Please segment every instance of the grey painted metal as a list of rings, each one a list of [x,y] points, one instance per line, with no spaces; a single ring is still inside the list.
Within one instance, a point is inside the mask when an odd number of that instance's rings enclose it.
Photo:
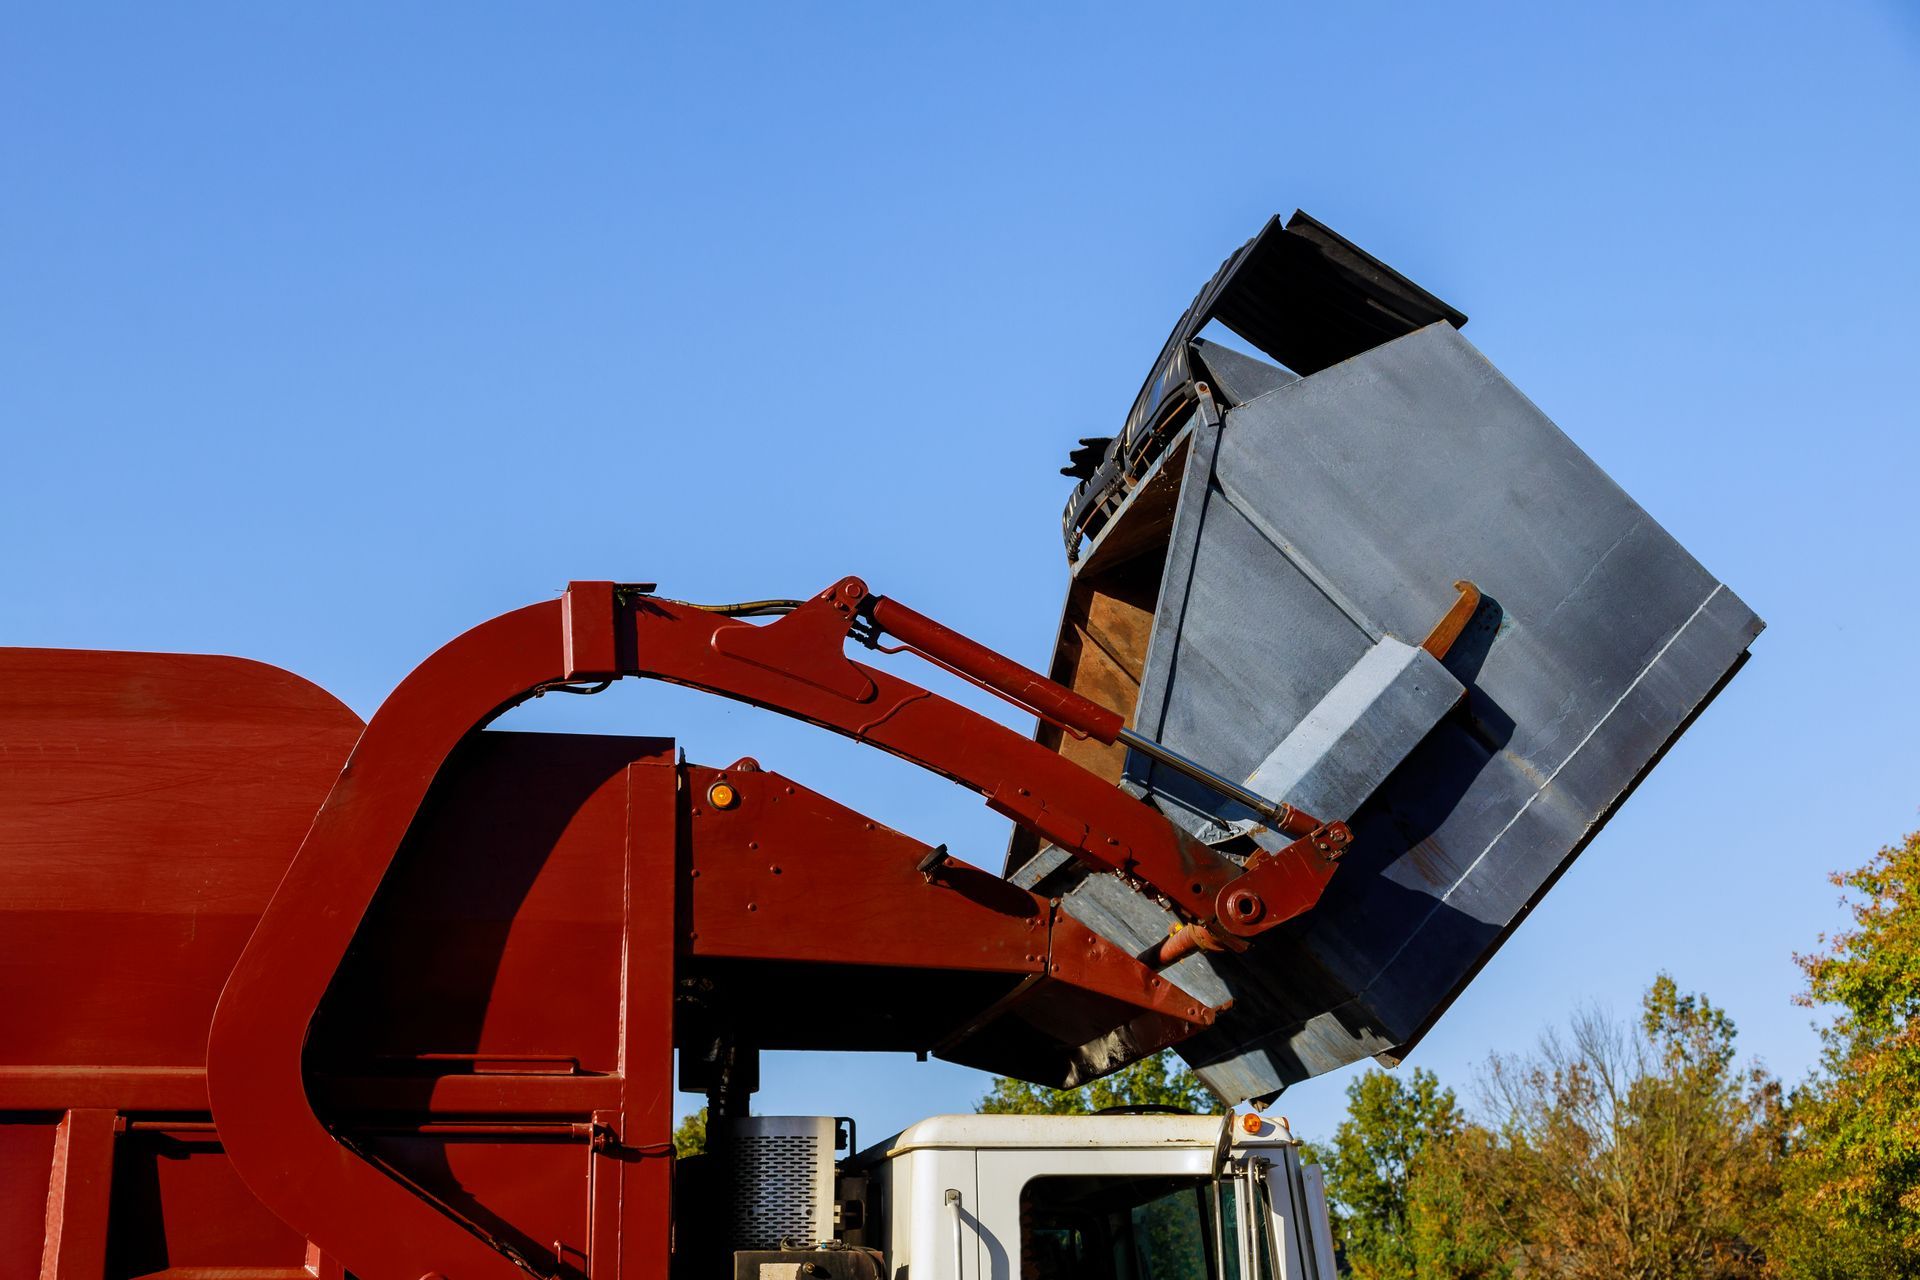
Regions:
[[[1256,779],[1256,791],[1315,812],[1299,789],[1325,786],[1330,817],[1349,807],[1356,840],[1319,907],[1242,955],[1197,956],[1235,1000],[1213,1029],[1181,1047],[1209,1084],[1231,1100],[1259,1096],[1366,1056],[1398,1057],[1414,1044],[1736,667],[1763,624],[1600,470],[1450,325],[1439,322],[1232,407],[1218,426],[1195,420],[1133,722],[1137,730],[1226,776]],[[1461,578],[1481,587],[1481,606],[1441,665],[1458,688],[1424,737],[1415,731],[1434,706],[1417,680],[1405,706],[1359,695],[1368,664],[1418,643],[1450,606]],[[1251,814],[1134,753],[1125,780],[1198,834],[1235,852]],[[1140,935],[1115,897],[1135,894],[1118,880],[1090,891],[1079,868],[1063,863],[1041,877],[1129,945]]]
[[[1211,384],[1216,394],[1223,403],[1234,405],[1250,401],[1297,380],[1297,375],[1228,347],[1197,338],[1191,346],[1199,364],[1198,372]]]
[[[1247,784],[1255,793],[1283,797],[1286,802],[1325,821],[1347,821],[1465,694],[1464,686],[1426,650],[1387,636],[1371,647],[1254,770]]]
[[[1140,954],[1164,942],[1178,918],[1154,900],[1135,891],[1114,876],[1087,876],[1061,899],[1064,911],[1133,954]],[[1200,956],[1189,956],[1161,973],[1188,993],[1217,1006],[1232,998],[1232,994],[1220,976]]]

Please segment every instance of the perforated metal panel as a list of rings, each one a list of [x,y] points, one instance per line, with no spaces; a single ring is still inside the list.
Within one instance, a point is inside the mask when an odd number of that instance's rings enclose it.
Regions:
[[[730,1249],[777,1249],[784,1240],[808,1247],[833,1238],[835,1121],[832,1117],[771,1116],[717,1119],[709,1124],[716,1152],[724,1162],[725,1197],[723,1219]]]

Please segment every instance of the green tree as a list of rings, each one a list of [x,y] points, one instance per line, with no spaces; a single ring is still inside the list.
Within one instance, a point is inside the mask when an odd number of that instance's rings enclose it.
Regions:
[[[672,1140],[675,1156],[684,1157],[703,1153],[707,1146],[707,1108],[703,1106],[699,1110],[684,1117],[673,1131]]]
[[[1406,1079],[1372,1069],[1347,1086],[1348,1114],[1336,1130],[1331,1147],[1315,1151],[1323,1167],[1346,1263],[1351,1272],[1364,1280],[1409,1280],[1419,1274],[1408,1222],[1408,1187],[1423,1152],[1458,1135],[1465,1123],[1453,1091],[1443,1087],[1432,1073],[1417,1069]]]
[[[1855,896],[1846,901],[1853,925],[1814,954],[1796,957],[1808,980],[1801,1003],[1834,1011],[1824,1031],[1821,1070],[1793,1097],[1793,1138],[1785,1172],[1785,1211],[1771,1251],[1778,1274],[1824,1278],[1920,1275],[1920,831],[1881,850],[1862,868],[1832,878]]]
[[[1430,1143],[1422,1152],[1407,1184],[1407,1242],[1413,1258],[1413,1275],[1420,1280],[1504,1280],[1514,1274],[1512,1242],[1524,1222],[1522,1206],[1514,1201],[1511,1180],[1503,1177],[1504,1154],[1497,1134],[1470,1122],[1451,1137]]]
[[[1219,1101],[1171,1050],[1129,1065],[1078,1088],[1054,1089],[1006,1077],[996,1077],[989,1091],[976,1104],[976,1112],[990,1114],[1056,1115],[1085,1115],[1116,1107],[1171,1107],[1209,1115],[1222,1110]]]

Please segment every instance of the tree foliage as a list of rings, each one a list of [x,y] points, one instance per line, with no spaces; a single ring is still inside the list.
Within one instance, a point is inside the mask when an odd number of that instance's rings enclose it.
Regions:
[[[673,1131],[672,1140],[675,1157],[685,1157],[705,1152],[707,1145],[707,1108],[703,1106],[682,1119]]]
[[[1833,1010],[1832,1021],[1824,1028],[1821,1070],[1793,1099],[1793,1144],[1785,1167],[1785,1213],[1773,1248],[1778,1273],[1816,1277],[1920,1275],[1920,831],[1897,845],[1881,849],[1865,866],[1833,879],[1855,896],[1847,901],[1853,928],[1823,942],[1824,950],[1796,958],[1808,980],[1801,1003]]]
[[[1116,1107],[1169,1107],[1205,1114],[1218,1113],[1221,1103],[1170,1050],[1128,1066],[1075,1089],[1053,1089],[1006,1077],[995,1077],[989,1092],[977,1102],[976,1112],[992,1114],[1055,1115],[1085,1115]]]
[[[1483,1082],[1492,1126],[1471,1126],[1426,1156],[1410,1194],[1408,1239],[1418,1275],[1551,1276],[1574,1280],[1723,1280],[1762,1275],[1772,1206],[1776,1202],[1784,1126],[1779,1087],[1762,1071],[1735,1068],[1735,1026],[1723,1011],[1661,974],[1645,995],[1638,1025],[1625,1025],[1592,1011],[1574,1017],[1567,1034],[1549,1033],[1533,1054],[1491,1059]]]
[[[1368,1072],[1347,1086],[1348,1116],[1337,1129],[1330,1149],[1315,1151],[1325,1171],[1329,1198],[1334,1204],[1345,1259],[1353,1274],[1367,1280],[1401,1280],[1419,1273],[1408,1222],[1408,1192],[1415,1169],[1427,1150],[1459,1134],[1465,1122],[1452,1090],[1444,1088],[1432,1073],[1416,1069],[1406,1081],[1378,1070]]]
[[[1473,1123],[1432,1074],[1418,1071],[1404,1081],[1373,1071],[1348,1087],[1349,1113],[1324,1158],[1349,1270],[1364,1280],[1515,1280],[1534,1276],[1568,1280],[1731,1280],[1762,1275],[1778,1194],[1786,1128],[1780,1089],[1764,1072],[1735,1066],[1735,1026],[1723,1011],[1662,975],[1645,994],[1639,1021],[1627,1025],[1592,1012],[1577,1017],[1565,1033],[1549,1033],[1532,1054],[1493,1058],[1482,1081],[1487,1123]]]

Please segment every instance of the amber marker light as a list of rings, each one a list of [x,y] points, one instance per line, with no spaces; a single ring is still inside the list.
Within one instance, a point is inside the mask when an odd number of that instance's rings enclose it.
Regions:
[[[1258,1135],[1264,1127],[1262,1119],[1256,1114],[1249,1112],[1242,1117],[1241,1124],[1244,1131],[1250,1135]]]
[[[730,809],[736,805],[739,797],[735,787],[725,782],[714,782],[707,792],[707,799],[714,808],[721,810]]]

